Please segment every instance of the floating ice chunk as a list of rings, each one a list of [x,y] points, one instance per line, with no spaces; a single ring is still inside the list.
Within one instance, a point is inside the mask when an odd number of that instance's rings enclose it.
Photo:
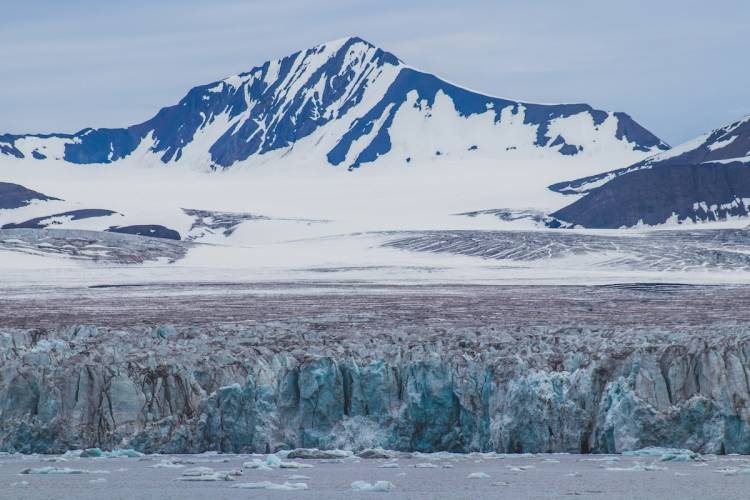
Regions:
[[[560,461],[555,459],[547,458],[546,458],[542,460],[542,462],[547,463],[560,463]]]
[[[438,468],[437,464],[426,462],[424,463],[419,463],[414,465],[415,468]]]
[[[374,483],[370,483],[365,481],[358,480],[351,483],[351,488],[353,491],[370,492],[387,492],[391,491],[395,489],[395,485],[388,481],[378,481]]]
[[[587,458],[581,459],[581,461],[600,462],[617,462],[621,459],[615,456],[605,456],[603,457],[591,458]]]
[[[61,468],[50,466],[47,467],[23,469],[20,474],[49,475],[54,474],[108,474],[110,471],[102,470],[88,470],[68,468]]]
[[[491,484],[494,486],[510,486],[510,483],[505,481],[498,481]]]
[[[233,481],[233,479],[228,473],[222,472],[217,472],[213,473],[200,475],[186,476],[179,477],[178,480],[183,481],[205,482],[224,481]]]
[[[396,462],[387,462],[380,465],[379,464],[379,468],[398,468],[400,467],[398,463]]]
[[[531,465],[520,466],[514,465],[509,465],[505,467],[507,468],[514,472],[520,472],[525,471],[529,469],[535,468],[535,466]]]
[[[179,463],[174,462],[170,460],[166,460],[164,459],[162,460],[156,464],[150,466],[150,467],[155,468],[180,468],[184,467],[184,465]]]
[[[450,469],[455,467],[453,466],[455,465],[450,464],[442,464],[442,468]]]
[[[252,461],[244,462],[243,464],[243,468],[252,469],[263,471],[269,471],[273,469],[265,463],[267,462],[257,459],[253,459]]]
[[[241,471],[217,472],[210,468],[200,466],[185,470],[179,480],[186,481],[233,481],[233,476],[241,475]]]
[[[182,476],[198,476],[210,474],[214,473],[213,469],[206,467],[193,467],[195,468],[186,469],[182,474]]]
[[[315,448],[299,448],[287,452],[285,458],[292,459],[325,459],[346,458],[352,456],[352,452],[343,450],[322,450]],[[370,457],[362,457],[366,459]]]
[[[623,452],[623,456],[644,457],[650,457],[657,458],[661,461],[675,461],[679,462],[696,461],[702,461],[703,457],[699,454],[690,450],[686,449],[655,447],[649,447],[641,449]]]
[[[720,473],[726,476],[733,476],[743,474],[750,474],[750,468],[746,467],[740,468],[730,467],[715,470],[715,472]]]
[[[89,483],[94,484],[100,484],[105,483],[108,481],[104,478],[99,478],[95,479],[89,480]]]
[[[606,467],[605,470],[610,471],[664,471],[669,470],[665,467],[658,466],[654,464],[645,464],[640,462],[636,462],[632,467]]]
[[[581,473],[577,472],[574,472],[566,474],[567,477],[581,477],[582,475]]]
[[[490,477],[489,475],[483,472],[472,472],[474,473],[470,473],[467,477],[469,479],[489,479]]]
[[[679,472],[675,472],[674,475],[677,476],[686,477],[684,476],[688,476],[691,474]]]
[[[298,480],[296,481],[303,480],[308,480],[312,479],[311,477],[303,475],[291,475],[286,479],[291,480]]]
[[[278,466],[279,468],[286,469],[312,468],[313,466],[314,465],[299,463],[300,462],[288,461],[281,461]]]
[[[144,456],[144,454],[135,450],[131,449],[113,449],[115,450],[103,452],[103,456],[110,458],[139,458]]]
[[[268,481],[261,481],[263,482],[247,483],[240,483],[232,485],[231,488],[250,489],[268,490],[289,491],[307,490],[308,488],[307,484],[302,482],[296,483],[285,482],[281,484]]]
[[[285,469],[291,469],[312,468],[313,466],[309,464],[304,464],[299,462],[289,461],[282,461],[277,455],[269,455],[265,461],[257,459],[253,459],[252,461],[244,462],[243,466],[244,468],[260,470]]]
[[[81,450],[72,450],[64,454],[63,457],[97,458],[103,457],[108,458],[138,458],[145,455],[132,449],[114,449],[110,451],[104,451],[97,447]]]
[[[373,448],[371,449],[366,449],[356,454],[359,457],[365,459],[386,459],[395,458],[398,456],[398,452],[387,450],[380,448]]]

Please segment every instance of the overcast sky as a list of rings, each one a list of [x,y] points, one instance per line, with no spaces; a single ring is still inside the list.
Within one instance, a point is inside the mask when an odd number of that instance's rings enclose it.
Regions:
[[[175,103],[192,87],[244,71],[267,60],[348,35],[358,35],[400,57],[403,61],[458,84],[496,96],[546,103],[586,102],[603,109],[625,111],[668,143],[675,144],[750,113],[750,3],[746,0],[528,0],[524,1],[440,0],[277,0],[269,1],[211,0],[131,0],[119,2],[96,0],[4,0],[0,13],[0,132],[73,132],[85,127],[118,127],[145,121],[161,107]]]

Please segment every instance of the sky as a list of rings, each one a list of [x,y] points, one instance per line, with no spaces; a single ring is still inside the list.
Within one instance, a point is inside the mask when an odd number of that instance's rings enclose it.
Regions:
[[[0,11],[0,133],[74,132],[86,127],[121,127],[145,121],[162,107],[176,103],[190,88],[236,74],[273,59],[338,38],[355,34],[394,54],[408,64],[482,93],[530,102],[557,103],[586,102],[598,108],[626,112],[665,141],[674,145],[750,113],[750,44],[750,3],[746,0],[567,0],[486,1],[396,0],[244,0],[131,0],[113,3],[99,0],[5,0]]]

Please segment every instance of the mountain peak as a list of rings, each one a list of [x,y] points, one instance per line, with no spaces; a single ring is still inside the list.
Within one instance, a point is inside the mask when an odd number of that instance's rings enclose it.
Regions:
[[[349,169],[379,162],[384,158],[400,164],[449,158],[501,157],[518,151],[594,159],[618,166],[667,148],[660,140],[623,113],[601,111],[584,104],[545,105],[520,102],[479,94],[403,64],[398,58],[356,35],[327,42],[265,63],[246,72],[191,89],[178,104],[164,108],[147,122],[120,129],[86,129],[72,136],[59,134],[41,140],[41,136],[0,136],[0,153],[20,158],[57,159],[73,163],[111,163],[134,155],[167,163],[178,162],[209,169],[226,168],[240,162],[290,156],[291,150],[300,151],[302,162],[316,161]]]

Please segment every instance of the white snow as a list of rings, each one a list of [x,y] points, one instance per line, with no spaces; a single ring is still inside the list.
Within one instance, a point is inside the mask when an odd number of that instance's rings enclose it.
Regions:
[[[730,137],[727,139],[720,140],[708,145],[708,150],[715,151],[722,148],[727,146],[736,140],[740,136],[736,135]]]
[[[0,250],[0,284],[142,283],[156,281],[216,281],[314,280],[322,277],[383,282],[594,283],[629,280],[646,281],[667,279],[662,272],[611,270],[602,265],[606,256],[571,256],[552,266],[547,262],[490,261],[477,257],[409,252],[380,247],[395,232],[414,230],[541,230],[529,219],[506,223],[493,216],[462,217],[455,214],[484,209],[555,211],[575,199],[548,191],[547,185],[626,165],[645,156],[604,142],[616,124],[612,115],[592,133],[590,115],[585,113],[554,121],[547,135],[562,134],[568,142],[585,146],[580,155],[565,158],[554,151],[529,146],[536,138],[536,127],[523,124],[525,109],[504,108],[497,123],[494,109],[466,118],[460,117],[452,100],[440,92],[430,110],[412,94],[397,114],[392,130],[393,149],[375,164],[350,172],[327,164],[321,152],[328,152],[357,116],[377,102],[395,76],[394,66],[373,67],[370,83],[361,103],[348,111],[346,116],[294,144],[294,155],[276,151],[238,164],[225,172],[209,174],[202,170],[208,160],[205,150],[223,129],[250,117],[213,116],[183,153],[182,165],[163,165],[152,151],[153,137],[144,138],[136,152],[112,165],[71,165],[56,160],[34,161],[0,157],[3,179],[66,200],[35,203],[16,210],[0,210],[0,225],[77,209],[102,208],[123,214],[75,221],[57,217],[57,228],[102,230],[112,225],[161,224],[184,235],[201,234],[184,259],[173,264],[152,263],[137,267],[107,267],[67,260],[64,256],[41,256],[38,248],[21,251]],[[183,213],[183,208],[260,214],[271,220],[244,220],[228,238],[221,230],[190,233],[196,219]],[[673,273],[668,279],[678,282],[746,282],[748,272],[718,273],[707,271]],[[307,73],[329,53],[325,50],[299,67]],[[738,219],[705,227],[743,227],[748,220]],[[416,152],[410,165],[405,164],[406,151]],[[631,231],[635,237],[650,228],[638,228]],[[276,65],[272,64],[266,79],[272,80]],[[580,232],[584,234],[611,234],[606,232]],[[256,76],[243,76],[245,83]]]
[[[665,160],[676,157],[698,148],[703,145],[710,136],[710,133],[706,133],[679,145],[667,151],[649,157],[648,161],[652,163]]]
[[[750,161],[750,155],[747,155],[749,156],[730,158],[727,159],[713,160],[705,162],[703,163],[714,163],[727,164],[737,162],[745,163],[749,163]]]

